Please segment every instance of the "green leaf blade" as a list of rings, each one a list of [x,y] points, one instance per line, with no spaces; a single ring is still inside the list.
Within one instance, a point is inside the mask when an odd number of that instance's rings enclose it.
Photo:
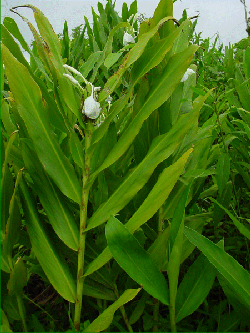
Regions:
[[[209,240],[195,231],[186,227],[184,229],[184,233],[189,240],[191,242],[199,248],[208,259],[217,269],[223,276],[227,281],[233,289],[245,303],[250,310],[250,276],[248,272],[232,257],[226,253],[221,249]]]
[[[154,297],[160,300],[164,304],[168,305],[169,303],[168,287],[164,277],[146,251],[142,248],[134,237],[120,221],[113,217],[111,217],[108,222],[105,230],[106,236],[110,250],[115,259],[121,267],[125,270],[128,275],[138,283],[142,285],[145,290]]]

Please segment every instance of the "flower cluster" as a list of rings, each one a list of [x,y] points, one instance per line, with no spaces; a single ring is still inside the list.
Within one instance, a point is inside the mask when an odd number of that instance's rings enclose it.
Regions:
[[[123,38],[123,45],[125,46],[131,43],[135,43],[135,41],[132,35],[131,35],[126,32],[125,31]]]
[[[91,96],[90,96],[85,99],[82,111],[87,117],[91,119],[95,119],[99,117],[101,109],[100,107],[100,103],[95,100],[94,96],[94,92],[98,91],[102,88],[100,87],[95,87],[83,77],[83,75],[74,68],[65,64],[65,65],[62,66],[71,72],[81,77],[85,83],[86,84],[90,84],[92,89],[92,91]],[[84,91],[80,84],[79,83],[75,78],[68,74],[62,74],[68,79],[75,85],[79,87],[82,91]]]

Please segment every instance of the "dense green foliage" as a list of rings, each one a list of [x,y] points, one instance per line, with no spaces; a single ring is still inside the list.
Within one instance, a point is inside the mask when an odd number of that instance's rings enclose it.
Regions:
[[[93,11],[93,27],[85,16],[82,25],[75,28],[70,37],[66,21],[62,34],[56,35],[47,19],[39,9],[26,5],[33,10],[39,33],[25,17],[34,37],[32,47],[28,46],[13,19],[6,17],[1,28],[2,37],[1,88],[2,94],[1,107],[2,135],[1,144],[2,170],[1,193],[1,264],[2,280],[1,327],[3,332],[22,331],[82,332],[151,331],[247,331],[250,327],[249,313],[250,309],[249,241],[250,235],[250,45],[249,37],[232,46],[218,46],[195,32],[196,21],[188,20],[186,10],[178,22],[173,16],[173,0],[160,0],[152,18],[143,20],[137,18],[137,0],[128,7],[124,2],[120,17],[112,1],[108,0],[105,6],[98,2],[98,14]],[[29,63],[25,58],[19,45],[30,55]]]

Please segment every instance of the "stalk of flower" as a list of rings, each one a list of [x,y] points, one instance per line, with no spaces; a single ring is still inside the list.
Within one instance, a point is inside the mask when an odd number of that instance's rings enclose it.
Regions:
[[[94,87],[92,83],[88,82],[83,76],[82,74],[72,67],[64,64],[64,68],[77,75],[81,77],[86,85],[91,85],[91,95],[85,99],[82,111],[88,118],[86,126],[84,133],[85,141],[85,163],[83,171],[82,180],[82,199],[80,205],[80,227],[79,240],[78,257],[77,280],[77,286],[75,307],[74,324],[76,331],[80,331],[80,322],[82,306],[82,300],[84,280],[83,274],[84,270],[85,247],[86,233],[83,231],[86,229],[87,217],[87,212],[89,193],[89,189],[86,188],[89,178],[89,170],[90,166],[91,156],[88,152],[88,148],[90,147],[92,140],[92,134],[94,129],[92,121],[89,119],[96,119],[99,115],[101,110],[100,105],[94,98],[94,93],[100,91],[102,87]],[[69,80],[83,91],[85,90],[81,86],[78,81],[68,74],[62,74]]]

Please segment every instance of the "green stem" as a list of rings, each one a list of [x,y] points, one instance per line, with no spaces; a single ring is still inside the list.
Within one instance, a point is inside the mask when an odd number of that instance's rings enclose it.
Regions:
[[[153,328],[153,332],[158,332],[158,328],[159,312],[159,300],[155,298],[154,300],[153,313],[153,317],[154,323]]]
[[[121,313],[123,317],[125,323],[127,327],[129,332],[133,332],[132,326],[130,325],[125,309],[123,305],[120,308]],[[114,285],[114,291],[117,298],[118,300],[119,296],[118,290],[116,285]]]
[[[170,319],[171,331],[173,332],[177,332],[177,330],[175,318],[175,302],[171,302],[171,297],[170,299],[170,303],[169,307],[170,315]]]
[[[75,309],[74,324],[76,331],[80,331],[80,321],[82,306],[82,298],[84,279],[83,275],[84,269],[84,261],[85,247],[86,233],[84,232],[86,228],[87,216],[87,207],[88,203],[89,189],[85,189],[89,179],[90,160],[91,156],[88,155],[87,151],[91,144],[92,139],[93,125],[90,120],[87,124],[85,132],[85,166],[83,172],[82,201],[80,205],[80,228],[79,239],[78,260],[77,283],[77,291],[76,296]]]
[[[222,140],[225,152],[225,153],[229,153],[228,150],[228,149],[225,143],[225,140],[221,126],[220,120],[219,117],[219,113],[215,104],[215,110],[220,133]],[[236,192],[234,180],[231,173],[230,174],[230,178],[232,182],[233,191],[235,200],[237,205],[238,213],[239,215],[240,213],[240,211],[238,197]]]
[[[21,319],[23,327],[23,331],[26,332],[28,332],[28,329],[26,324],[25,315],[25,308],[24,306],[22,297],[20,295],[16,295],[16,296],[18,307],[19,312]]]
[[[159,310],[159,300],[155,298],[154,300],[153,311],[153,320],[154,318],[153,332],[158,332],[158,328]],[[158,226],[157,231],[158,237],[162,234],[163,230],[163,207],[160,207],[159,211],[158,212]]]

